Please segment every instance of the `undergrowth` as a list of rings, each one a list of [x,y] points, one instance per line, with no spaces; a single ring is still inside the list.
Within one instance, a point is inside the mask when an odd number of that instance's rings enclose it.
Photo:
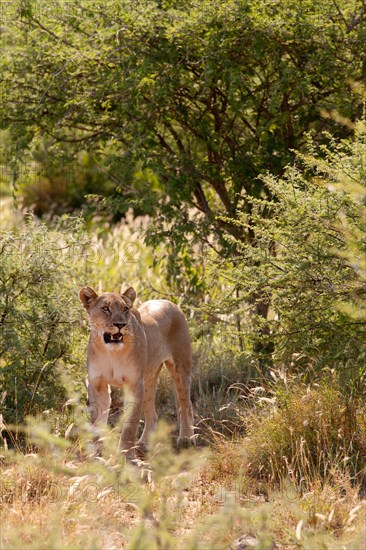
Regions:
[[[300,494],[307,492],[316,484],[324,485],[328,483],[338,485],[339,479],[348,479],[353,486],[358,486],[361,492],[365,490],[366,474],[366,425],[365,405],[361,398],[353,397],[344,392],[335,374],[331,372],[310,384],[305,382],[298,376],[287,376],[283,369],[279,371],[272,371],[273,381],[265,387],[261,386],[248,390],[236,411],[243,425],[246,435],[232,443],[221,437],[216,439],[216,446],[225,457],[225,449],[229,449],[228,457],[217,465],[217,475],[230,471],[236,475],[240,471],[257,482],[265,482],[274,487],[283,487],[289,480],[296,487]]]

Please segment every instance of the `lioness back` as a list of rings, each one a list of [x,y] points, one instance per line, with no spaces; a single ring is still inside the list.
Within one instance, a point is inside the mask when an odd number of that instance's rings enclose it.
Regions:
[[[180,358],[185,360],[191,356],[191,342],[188,327],[184,315],[177,305],[167,300],[150,300],[144,303],[138,308],[145,331],[148,342],[148,349],[152,351],[163,345],[168,347],[169,355],[169,360],[173,356],[176,362]]]

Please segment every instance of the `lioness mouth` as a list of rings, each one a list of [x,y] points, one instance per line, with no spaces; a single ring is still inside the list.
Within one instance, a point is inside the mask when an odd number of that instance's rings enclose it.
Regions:
[[[111,335],[111,334],[106,332],[103,335],[104,342],[107,344],[114,343],[119,343],[123,342],[123,335],[119,332],[118,332],[115,334]]]

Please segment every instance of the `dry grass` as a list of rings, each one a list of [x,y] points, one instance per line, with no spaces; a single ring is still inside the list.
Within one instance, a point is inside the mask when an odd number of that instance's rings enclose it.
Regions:
[[[70,460],[70,456],[58,456],[53,452],[23,457],[18,454],[4,460],[1,475],[1,517],[2,521],[0,546],[2,550],[29,549],[134,549],[173,549],[192,550],[237,548],[240,540],[258,549],[276,548],[289,550],[295,548],[332,550],[344,548],[348,550],[362,550],[364,525],[366,520],[366,502],[360,498],[358,488],[341,472],[333,476],[333,483],[315,482],[310,490],[302,495],[290,481],[283,483],[281,490],[272,491],[270,484],[247,477],[243,467],[243,442],[220,439],[205,459],[202,448],[175,454],[167,440],[166,433],[157,440],[150,458],[152,472],[148,481],[141,482],[140,470],[124,470],[120,462],[113,456],[103,461]]]
[[[193,481],[185,479],[184,472],[169,474],[149,483],[141,484],[138,479],[131,479],[125,486],[107,485],[95,475],[68,476],[52,473],[40,466],[21,464],[14,464],[3,469],[1,485],[1,514],[2,522],[0,547],[4,550],[19,548],[25,549],[94,548],[158,547],[158,538],[174,542],[174,547],[189,536],[200,516],[213,513],[219,506],[219,494],[212,494],[212,487],[207,486],[198,472]],[[153,545],[145,546],[144,542]]]
[[[136,520],[137,515],[135,507],[111,493],[102,490],[92,492],[91,488],[96,488],[96,484],[84,479],[82,484],[76,487],[76,479],[51,474],[43,469],[35,467],[15,466],[4,471],[5,486],[2,490],[3,501],[2,510],[1,548],[67,549],[86,548],[125,548],[127,540],[123,533],[124,529],[130,528]]]
[[[280,484],[289,477],[298,488],[300,493],[307,492],[314,482],[320,480],[336,483],[339,473],[347,475],[356,483],[364,483],[366,471],[366,436],[364,403],[348,396],[343,392],[335,378],[309,386],[296,379],[284,382],[279,380],[266,397],[256,398],[256,406],[242,418],[247,427],[247,436],[244,443],[246,472],[254,478]]]

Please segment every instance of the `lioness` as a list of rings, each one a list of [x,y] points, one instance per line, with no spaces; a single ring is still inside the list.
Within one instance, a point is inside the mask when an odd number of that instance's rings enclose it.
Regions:
[[[122,387],[126,386],[132,402],[125,406],[125,418],[120,441],[120,448],[126,452],[128,458],[134,458],[136,446],[146,449],[150,434],[156,427],[158,418],[155,406],[157,380],[163,364],[167,365],[174,382],[178,406],[179,437],[178,442],[193,440],[193,412],[190,397],[191,368],[192,360],[190,337],[184,315],[176,305],[167,300],[153,300],[145,302],[138,309],[132,308],[136,297],[136,291],[131,287],[122,294],[108,292],[98,295],[91,287],[84,287],[79,292],[79,298],[89,314],[91,331],[88,347],[88,397],[93,425],[107,424],[110,405],[110,385]],[[145,425],[142,435],[136,444],[137,431],[143,405],[145,416]]]

